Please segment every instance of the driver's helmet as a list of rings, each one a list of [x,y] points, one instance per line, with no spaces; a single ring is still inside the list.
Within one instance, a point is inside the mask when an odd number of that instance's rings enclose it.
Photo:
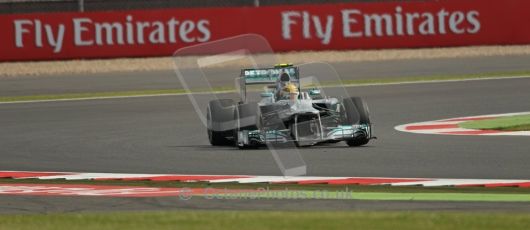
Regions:
[[[298,89],[296,85],[292,83],[287,83],[283,89],[286,92],[290,94],[296,94],[298,93]]]
[[[283,88],[284,93],[284,97],[288,97],[291,101],[295,101],[298,97],[299,93],[298,91],[298,87],[294,84],[289,82],[289,83],[285,84],[287,85]]]

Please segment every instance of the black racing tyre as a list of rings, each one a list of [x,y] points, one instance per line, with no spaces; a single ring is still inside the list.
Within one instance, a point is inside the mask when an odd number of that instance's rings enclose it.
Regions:
[[[369,141],[369,139],[367,138],[354,138],[356,139],[347,140],[346,142],[348,146],[353,147],[361,146],[366,145]]]
[[[241,149],[250,147],[252,146],[239,146],[237,138],[238,138],[238,132],[244,130],[256,130],[258,129],[257,125],[259,121],[258,106],[257,102],[248,102],[250,103],[239,104],[234,108],[236,108],[233,114],[233,118],[235,122],[235,128],[233,131],[234,141],[237,147]]]
[[[228,146],[234,143],[233,139],[228,138],[233,136],[234,123],[233,116],[235,108],[235,102],[231,99],[217,99],[209,102],[207,109],[207,131],[210,144],[214,146]]]
[[[343,101],[344,110],[343,123],[345,125],[362,124],[366,124],[370,125],[371,124],[370,120],[369,111],[368,107],[366,103],[362,98],[356,97],[349,98],[345,98]],[[355,138],[347,140],[346,143],[350,146],[359,146],[366,145],[370,140],[365,132],[357,133]]]

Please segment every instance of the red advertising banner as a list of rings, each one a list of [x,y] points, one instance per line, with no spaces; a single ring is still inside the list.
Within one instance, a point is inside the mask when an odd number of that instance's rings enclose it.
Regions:
[[[267,39],[275,51],[366,49],[458,46],[505,44],[530,44],[530,1],[524,0],[491,1],[471,0],[441,0],[422,2],[400,2],[362,3],[276,6],[270,7],[209,8],[120,11],[77,13],[49,13],[0,15],[0,27],[2,31],[0,38],[0,61],[11,61],[148,56],[168,56],[180,48],[195,44],[207,42],[236,35],[252,33],[261,35]]]

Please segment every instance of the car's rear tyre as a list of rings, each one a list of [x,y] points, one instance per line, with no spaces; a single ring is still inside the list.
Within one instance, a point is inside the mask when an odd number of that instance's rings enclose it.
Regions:
[[[207,131],[210,144],[214,146],[226,146],[233,145],[234,141],[232,137],[233,137],[233,133],[234,123],[233,116],[235,108],[235,102],[231,99],[217,99],[209,102],[207,109]]]
[[[346,98],[343,100],[344,112],[342,120],[343,125],[366,124],[371,125],[370,119],[369,110],[366,102],[362,98],[358,97],[352,97],[350,98]],[[362,132],[360,133],[356,133],[354,138],[347,140],[346,143],[350,146],[359,146],[366,145],[370,140],[366,132]]]
[[[259,121],[258,108],[258,104],[255,102],[248,102],[250,103],[238,104],[235,108],[235,110],[233,114],[233,118],[235,122],[235,128],[233,132],[234,140],[235,144],[238,148],[243,149],[254,147],[256,146],[251,145],[240,145],[238,142],[238,132],[246,130],[257,130],[258,128],[257,126]]]

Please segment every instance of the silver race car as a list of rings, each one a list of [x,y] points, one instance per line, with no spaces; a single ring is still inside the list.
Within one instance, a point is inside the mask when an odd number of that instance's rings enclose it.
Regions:
[[[269,144],[294,142],[295,146],[309,146],[324,143],[335,143],[344,140],[348,146],[361,146],[366,144],[374,138],[367,104],[360,97],[336,98],[322,96],[320,88],[310,88],[302,90],[300,86],[299,68],[288,64],[280,64],[273,68],[259,69],[243,69],[239,78],[240,101],[236,103],[233,99],[219,99],[210,101],[207,108],[207,130],[210,143],[215,146],[222,145],[234,145],[241,149],[265,146]],[[258,98],[252,99],[247,91],[251,87],[257,88],[253,85],[260,85],[264,86]]]

